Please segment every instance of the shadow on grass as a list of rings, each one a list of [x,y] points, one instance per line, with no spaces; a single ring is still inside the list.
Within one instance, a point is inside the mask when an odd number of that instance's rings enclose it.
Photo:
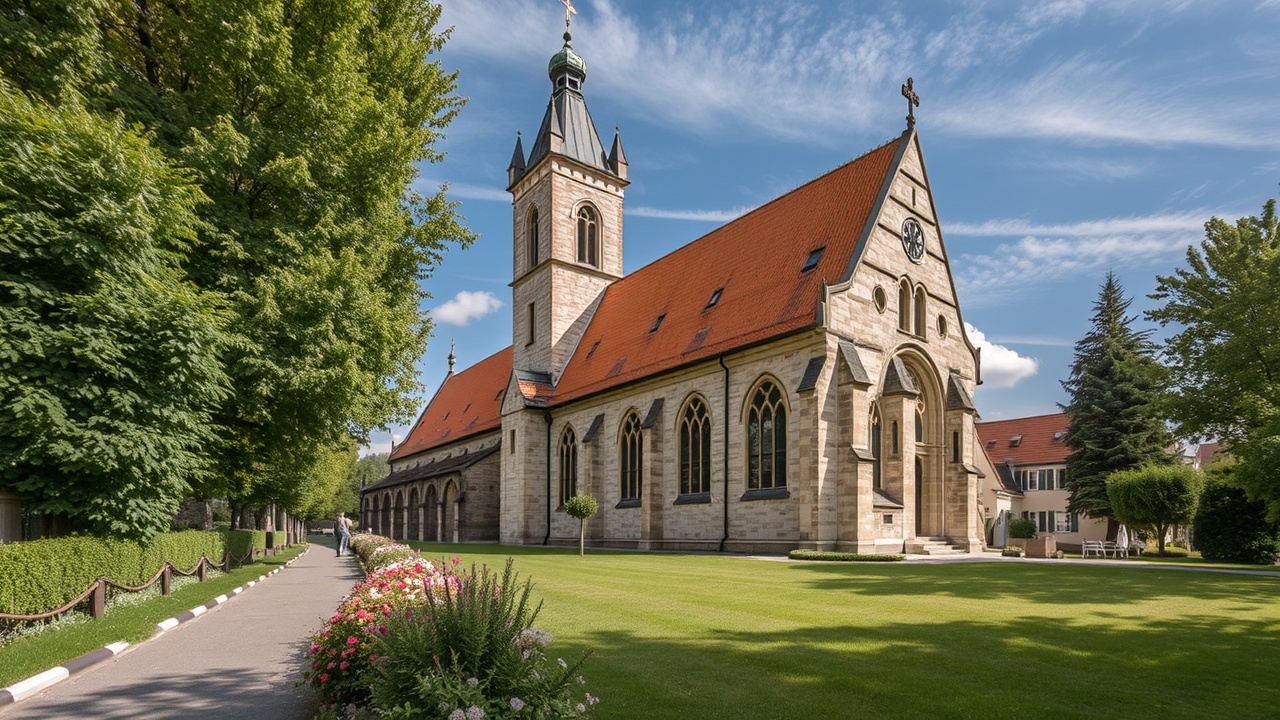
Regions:
[[[1190,572],[1163,568],[1030,563],[975,562],[927,565],[896,564],[891,566],[850,565],[826,563],[796,563],[788,565],[789,570],[809,585],[820,590],[852,593],[868,596],[933,595],[981,600],[1007,598],[1012,602],[1125,604],[1130,602],[1182,597],[1204,600],[1228,600],[1252,604],[1274,604],[1280,596],[1280,578]]]
[[[1280,689],[1269,680],[1280,645],[1280,633],[1274,623],[1227,618],[1161,619],[1100,625],[1018,616],[1014,605],[1007,619],[996,621],[897,622],[866,625],[840,623],[787,630],[712,630],[703,638],[656,638],[631,630],[598,631],[583,638],[596,652],[585,668],[590,690],[604,699],[595,718],[769,718],[882,716],[899,718],[982,717],[1086,718],[1149,715],[1165,718],[1272,717],[1280,701]]]

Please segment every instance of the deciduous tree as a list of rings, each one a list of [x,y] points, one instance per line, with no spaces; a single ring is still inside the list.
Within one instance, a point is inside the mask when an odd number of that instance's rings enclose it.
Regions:
[[[1166,534],[1173,525],[1191,523],[1203,485],[1202,473],[1190,466],[1182,464],[1164,464],[1160,465],[1147,465],[1134,469],[1115,472],[1107,477],[1106,483],[1115,518],[1129,525],[1150,528],[1157,538],[1159,553],[1164,554]]]
[[[93,115],[73,89],[64,86],[54,105],[17,90],[0,75],[0,485],[16,488],[32,511],[69,518],[72,526],[111,536],[143,540],[165,528],[190,486],[210,476],[203,448],[215,438],[212,412],[226,396],[225,376],[217,354],[225,342],[218,298],[186,282],[181,263],[197,239],[196,209],[204,197],[188,177],[120,119]]]
[[[1095,303],[1091,330],[1077,343],[1070,378],[1061,383],[1071,399],[1062,407],[1070,418],[1064,442],[1071,451],[1066,463],[1069,510],[1095,518],[1106,518],[1109,522],[1108,537],[1114,539],[1118,527],[1105,480],[1113,472],[1134,468],[1146,463],[1168,461],[1171,438],[1159,413],[1157,401],[1164,381],[1163,371],[1154,358],[1155,347],[1149,339],[1150,331],[1135,331],[1132,327],[1133,317],[1125,315],[1132,301],[1125,297],[1115,274],[1108,273]]]
[[[1168,276],[1159,276],[1157,288],[1151,297],[1164,304],[1148,313],[1149,318],[1178,329],[1165,343],[1164,350],[1175,388],[1167,407],[1179,434],[1193,439],[1216,438],[1223,442],[1240,464],[1235,475],[1250,497],[1268,502],[1271,518],[1280,520],[1280,341],[1280,224],[1277,220],[1276,199],[1266,201],[1261,216],[1242,217],[1232,224],[1215,217],[1205,224],[1205,238],[1198,247],[1187,248],[1186,265]]]

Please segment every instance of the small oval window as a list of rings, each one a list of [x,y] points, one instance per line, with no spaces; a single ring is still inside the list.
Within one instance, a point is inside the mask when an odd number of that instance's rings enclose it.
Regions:
[[[878,312],[882,313],[885,311],[887,304],[887,296],[885,290],[880,286],[876,286],[873,291],[873,301]]]

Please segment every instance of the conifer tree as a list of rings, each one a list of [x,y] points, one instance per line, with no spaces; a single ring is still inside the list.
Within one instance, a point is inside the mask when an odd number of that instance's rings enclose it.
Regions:
[[[1077,343],[1070,377],[1061,384],[1071,397],[1068,404],[1060,406],[1070,417],[1064,443],[1072,451],[1067,460],[1068,510],[1097,519],[1105,518],[1109,521],[1108,538],[1114,538],[1118,525],[1107,491],[1106,477],[1114,472],[1132,469],[1148,463],[1166,462],[1171,458],[1168,449],[1172,439],[1157,408],[1164,371],[1154,358],[1155,347],[1149,338],[1150,331],[1136,331],[1130,326],[1134,318],[1125,314],[1133,299],[1125,297],[1115,274],[1108,273],[1095,304],[1091,330]]]

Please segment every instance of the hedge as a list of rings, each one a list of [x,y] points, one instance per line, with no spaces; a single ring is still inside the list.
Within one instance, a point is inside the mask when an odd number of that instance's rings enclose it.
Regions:
[[[219,563],[228,549],[238,558],[247,554],[249,545],[256,541],[259,548],[264,546],[266,533],[250,531],[207,531],[185,530],[160,534],[144,545],[131,541],[111,540],[82,536],[49,538],[0,546],[0,613],[17,614],[39,614],[59,608],[80,594],[101,576],[121,585],[138,586],[148,581],[168,562],[184,572],[196,567],[201,555]]]
[[[793,550],[788,555],[789,559],[802,560],[837,561],[844,562],[894,562],[903,560],[904,556],[900,554],[869,554],[807,550]]]

